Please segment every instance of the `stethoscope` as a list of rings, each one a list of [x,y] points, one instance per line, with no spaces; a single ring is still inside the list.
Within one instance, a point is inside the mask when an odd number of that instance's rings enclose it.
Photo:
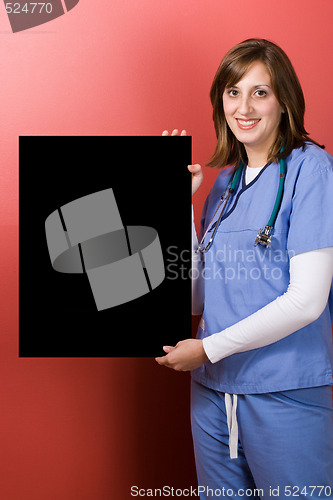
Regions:
[[[214,240],[216,232],[220,224],[227,204],[231,196],[236,190],[238,186],[243,168],[243,163],[240,163],[238,167],[234,172],[227,186],[222,195],[218,205],[206,230],[199,244],[197,251],[203,254],[206,253],[211,246]],[[272,232],[280,207],[283,195],[284,185],[286,170],[286,162],[284,158],[281,158],[279,162],[280,166],[280,171],[279,184],[274,206],[269,220],[264,229],[260,228],[254,243],[254,247],[259,243],[267,248],[271,244]],[[221,212],[217,221],[212,226],[212,221],[214,220],[215,216],[224,201]],[[214,229],[208,242],[205,246],[204,241],[207,234],[214,226]],[[283,148],[279,151],[282,152]]]

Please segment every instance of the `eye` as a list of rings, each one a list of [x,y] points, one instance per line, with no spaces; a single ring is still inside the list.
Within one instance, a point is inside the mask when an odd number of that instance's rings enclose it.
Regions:
[[[261,89],[257,89],[255,92],[255,96],[256,95],[259,97],[264,97],[268,94],[267,93],[266,91]]]
[[[239,94],[239,92],[235,89],[230,89],[226,91],[229,96],[233,97],[237,97]]]

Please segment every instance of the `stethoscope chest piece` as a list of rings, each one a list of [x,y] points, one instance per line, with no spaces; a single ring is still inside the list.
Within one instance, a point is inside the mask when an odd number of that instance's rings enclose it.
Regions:
[[[271,243],[272,233],[271,235],[272,226],[268,225],[266,225],[264,231],[260,228],[255,241],[254,245],[257,246],[258,243],[267,248]]]

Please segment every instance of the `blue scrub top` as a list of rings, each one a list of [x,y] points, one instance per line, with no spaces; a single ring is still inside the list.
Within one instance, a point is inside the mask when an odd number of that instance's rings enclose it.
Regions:
[[[333,157],[317,146],[309,143],[306,147],[293,150],[287,160],[287,169],[282,203],[276,220],[271,244],[269,248],[254,244],[259,228],[264,228],[270,218],[277,194],[280,171],[279,164],[272,163],[265,166],[254,180],[246,186],[244,169],[239,185],[228,206],[216,233],[214,241],[204,257],[205,302],[203,315],[205,331],[199,327],[197,338],[203,338],[226,328],[252,314],[286,292],[290,281],[289,261],[295,254],[333,246]],[[330,305],[333,313],[332,288],[330,298],[324,311],[317,320],[279,341],[264,347],[232,355],[214,364],[208,362],[192,372],[192,377],[197,381],[211,388],[232,394],[249,394],[273,392],[332,384],[333,349]],[[219,174],[205,203],[201,224],[201,235],[210,222],[221,196],[229,181],[233,168],[226,168]],[[210,231],[204,240],[208,242]]]

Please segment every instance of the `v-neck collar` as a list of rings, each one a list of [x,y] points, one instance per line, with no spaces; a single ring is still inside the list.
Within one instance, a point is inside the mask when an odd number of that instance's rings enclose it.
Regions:
[[[265,165],[253,180],[248,184],[246,184],[245,179],[246,166],[244,166],[242,172],[240,181],[241,187],[237,189],[235,195],[231,201],[231,205],[229,209],[223,216],[220,221],[219,225],[227,218],[228,218],[235,209],[237,205],[240,196],[246,191],[253,185],[254,185],[268,167],[273,162],[270,162]],[[208,231],[208,233],[212,231],[215,227],[217,222],[216,220]]]
[[[268,162],[265,166],[263,166],[259,173],[256,175],[254,179],[247,184],[246,184],[245,178],[246,180],[246,171],[247,167],[246,165],[243,169],[242,176],[242,186],[241,191],[245,190],[249,187],[252,186],[267,168],[268,166],[272,164],[272,162]]]

